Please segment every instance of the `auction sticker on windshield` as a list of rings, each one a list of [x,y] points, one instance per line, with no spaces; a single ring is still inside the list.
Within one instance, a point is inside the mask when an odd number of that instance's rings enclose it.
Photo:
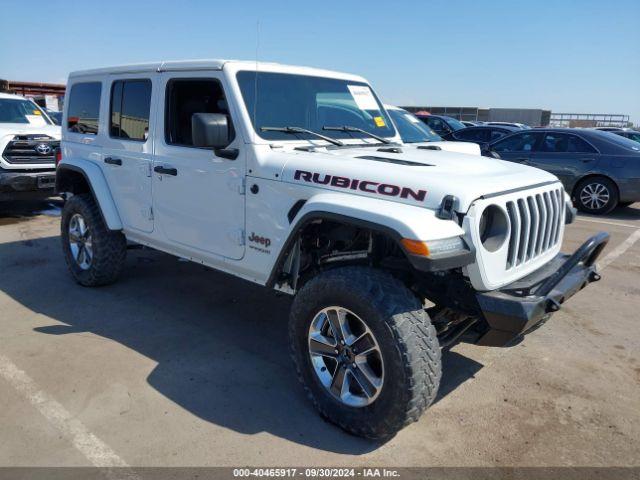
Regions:
[[[375,98],[371,90],[368,86],[352,85],[348,85],[348,88],[358,107],[362,110],[379,110],[379,107]]]

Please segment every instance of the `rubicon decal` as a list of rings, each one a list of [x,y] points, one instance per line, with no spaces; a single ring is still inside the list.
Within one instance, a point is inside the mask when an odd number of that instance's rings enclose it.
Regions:
[[[296,170],[294,174],[294,179],[316,184],[325,185],[383,195],[392,197],[411,198],[421,202],[426,198],[427,190],[414,190],[408,187],[403,187],[390,184],[358,179],[352,179],[347,177],[322,174],[300,170]]]

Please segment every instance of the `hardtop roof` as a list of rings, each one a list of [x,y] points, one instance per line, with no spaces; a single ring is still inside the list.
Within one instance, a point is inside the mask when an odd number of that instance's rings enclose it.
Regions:
[[[215,59],[203,59],[199,60],[161,61],[133,64],[75,71],[70,73],[69,78],[71,79],[75,77],[150,72],[181,71],[206,70],[221,70],[228,67],[237,70],[253,70],[274,72],[293,73],[314,76],[323,76],[348,79],[366,82],[364,78],[356,75],[311,67],[297,66],[267,62]]]

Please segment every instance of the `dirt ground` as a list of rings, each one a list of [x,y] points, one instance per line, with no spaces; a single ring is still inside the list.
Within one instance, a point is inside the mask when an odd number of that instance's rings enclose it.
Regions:
[[[90,290],[76,285],[66,271],[59,244],[59,222],[56,205],[4,206],[0,218],[0,466],[90,465],[101,459],[108,465],[155,466],[381,465],[390,466],[626,466],[640,463],[640,203],[604,217],[581,217],[567,228],[564,245],[568,251],[599,230],[609,230],[612,240],[601,258],[603,280],[578,293],[546,325],[527,336],[518,346],[502,349],[460,344],[444,356],[444,376],[437,401],[421,419],[383,445],[347,435],[318,416],[299,387],[289,358],[286,326],[290,299],[226,275],[150,250],[130,250],[123,278],[113,286]]]

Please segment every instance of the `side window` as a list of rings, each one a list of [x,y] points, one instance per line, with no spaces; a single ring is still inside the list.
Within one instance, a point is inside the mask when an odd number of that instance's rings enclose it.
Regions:
[[[457,131],[459,132],[454,133],[454,137],[462,139],[468,141],[472,141],[485,142],[488,134],[488,130],[484,129],[470,128],[462,130]]]
[[[492,145],[492,149],[498,152],[529,152],[535,149],[536,143],[542,134],[538,133],[524,132],[511,135],[504,139]]]
[[[540,148],[540,151],[545,152],[550,152],[554,153],[565,152],[568,150],[568,144],[569,136],[564,134],[552,133],[547,133],[545,136]]]
[[[444,125],[444,123],[441,119],[429,117],[426,117],[425,121],[429,127],[430,127],[437,132],[441,132],[440,133],[448,131],[448,130]]]
[[[567,152],[588,153],[597,153],[595,149],[588,143],[581,138],[573,135],[569,135],[568,147]]]
[[[165,139],[168,144],[187,146],[193,146],[192,133],[192,116],[196,113],[218,113],[227,114],[229,126],[229,138],[231,142],[235,136],[229,112],[227,103],[221,83],[215,79],[173,79],[167,85],[165,119]]]
[[[113,82],[111,93],[111,110],[109,131],[111,137],[120,138],[137,141],[144,141],[148,138],[152,83],[147,79],[121,80]]]
[[[491,130],[491,135],[489,141],[494,141],[506,135],[506,134],[504,131],[500,130]]]
[[[101,82],[88,82],[84,83],[77,83],[72,86],[69,97],[69,104],[67,116],[67,128],[70,132],[95,135],[98,133],[101,87]]]

